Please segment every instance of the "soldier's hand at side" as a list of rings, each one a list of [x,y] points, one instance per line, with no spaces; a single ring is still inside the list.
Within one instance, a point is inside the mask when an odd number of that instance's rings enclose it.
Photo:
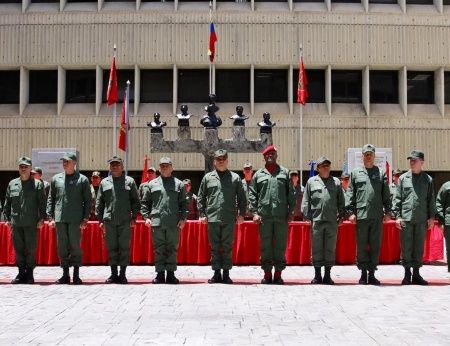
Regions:
[[[39,220],[37,224],[37,228],[41,228],[44,224],[44,220]]]
[[[135,219],[131,219],[130,224],[130,228],[133,228],[135,226],[136,222],[136,220]]]
[[[6,220],[5,225],[9,228],[11,228],[11,223],[7,221]]]
[[[383,220],[384,222],[392,220],[391,219],[391,218],[390,214],[385,214],[383,218]]]
[[[99,225],[100,229],[104,230],[104,224],[102,221]]]
[[[289,214],[287,218],[287,222],[291,222],[294,221],[294,215],[293,214]]]
[[[180,220],[177,225],[177,226],[180,230],[184,228],[186,221],[184,220]]]
[[[202,224],[207,224],[208,222],[207,217],[200,217],[199,220]]]
[[[396,226],[397,229],[401,230],[404,225],[404,223],[403,219],[398,218],[395,222]]]
[[[150,228],[152,223],[151,219],[147,218],[145,221],[145,226],[149,228]]]
[[[53,220],[48,222],[48,226],[51,228],[55,228],[55,221]]]
[[[356,221],[356,216],[357,215],[353,214],[349,216],[348,219],[350,222],[355,223]]]
[[[240,215],[238,216],[237,217],[237,221],[236,219],[237,224],[240,224],[244,222],[244,217]]]
[[[81,230],[82,230],[86,229],[88,221],[89,220],[83,220],[80,225]]]
[[[260,224],[262,221],[261,216],[259,215],[254,215],[253,220],[253,222],[257,223],[255,224]]]
[[[434,218],[431,218],[427,220],[427,224],[428,228],[426,229],[431,229],[434,225]]]

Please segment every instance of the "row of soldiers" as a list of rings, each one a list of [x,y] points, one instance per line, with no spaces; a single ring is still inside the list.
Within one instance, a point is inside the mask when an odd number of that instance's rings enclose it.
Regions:
[[[318,175],[309,179],[306,185],[301,206],[303,217],[311,222],[312,246],[312,261],[316,273],[311,283],[333,284],[331,269],[334,264],[337,230],[338,225],[345,219],[356,222],[357,264],[361,272],[360,284],[381,284],[375,277],[380,250],[383,220],[396,219],[396,225],[401,231],[402,263],[405,269],[403,284],[428,284],[420,275],[426,229],[434,223],[435,214],[444,227],[447,244],[450,236],[450,183],[445,183],[439,192],[436,207],[431,176],[423,172],[424,154],[414,150],[408,158],[411,169],[400,177],[392,204],[386,173],[374,165],[375,147],[369,143],[362,148],[363,167],[354,169],[350,175],[348,188],[345,193],[340,180],[331,176],[331,161],[324,156],[317,160]],[[269,145],[262,152],[266,165],[255,172],[246,188],[238,175],[228,169],[228,153],[221,149],[216,151],[214,157],[215,170],[205,175],[201,182],[198,194],[199,221],[208,225],[208,233],[211,249],[211,265],[214,272],[208,283],[232,283],[230,276],[235,225],[251,215],[252,220],[259,225],[261,244],[261,266],[264,271],[263,284],[283,284],[282,273],[286,266],[285,252],[287,243],[288,223],[293,220],[296,208],[296,194],[289,170],[277,163],[277,148]],[[175,275],[179,233],[186,221],[188,213],[185,183],[174,177],[171,158],[163,157],[159,163],[160,176],[143,185],[141,199],[134,179],[125,175],[122,159],[115,156],[108,161],[111,175],[100,182],[95,203],[95,211],[104,235],[109,255],[108,261],[112,272],[106,283],[127,283],[126,269],[130,261],[129,253],[131,230],[140,211],[147,226],[151,226],[154,250],[156,276],[152,283],[179,283]],[[47,217],[50,227],[56,227],[58,248],[63,274],[56,282],[62,284],[70,283],[69,267],[74,266],[72,282],[77,285],[82,283],[79,273],[81,262],[80,236],[88,221],[91,209],[92,195],[88,179],[76,170],[77,158],[75,153],[66,153],[62,158],[64,172],[55,175],[52,179],[47,199],[43,182],[31,178],[31,159],[23,157],[18,160],[20,177],[11,181],[8,185],[4,209],[5,218],[12,227],[13,240],[19,272],[13,283],[33,283],[37,229]]]

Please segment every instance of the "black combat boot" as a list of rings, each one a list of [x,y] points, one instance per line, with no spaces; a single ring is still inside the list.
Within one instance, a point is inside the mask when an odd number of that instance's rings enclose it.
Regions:
[[[265,271],[264,273],[264,277],[261,281],[261,284],[272,284],[273,280],[272,279],[272,272],[270,271]]]
[[[179,284],[179,280],[176,277],[174,273],[174,271],[167,271],[166,283],[169,284]]]
[[[28,267],[26,270],[26,283],[29,284],[33,284],[35,283],[34,276],[34,272],[33,274],[34,268]]]
[[[366,285],[368,281],[367,276],[367,270],[365,269],[361,269],[361,276],[359,280],[359,284],[362,285]]]
[[[222,283],[227,284],[233,284],[233,282],[231,278],[230,279],[229,271],[228,269],[224,269],[223,272]]]
[[[208,283],[212,284],[217,283],[221,283],[222,281],[222,277],[221,272],[220,270],[216,270],[215,269],[214,274],[208,281]]]
[[[152,281],[153,284],[161,284],[165,283],[165,272],[163,271],[159,272],[157,272],[157,274],[155,278]]]
[[[26,268],[24,267],[19,267],[18,270],[19,270],[18,274],[11,282],[11,284],[22,284],[26,283]]]
[[[334,281],[331,278],[331,266],[326,266],[325,269],[325,273],[323,279],[323,284],[330,285],[334,285]]]
[[[64,266],[63,269],[63,275],[55,282],[58,284],[70,284],[70,283],[69,266]]]
[[[322,281],[321,271],[321,267],[314,267],[315,273],[315,275],[313,279],[311,280],[311,284],[322,284],[323,280]]]
[[[105,283],[110,284],[114,283],[118,283],[119,278],[118,275],[118,270],[117,266],[111,266],[111,274],[109,278],[105,281]]]
[[[403,285],[410,285],[411,283],[411,271],[409,267],[406,267],[404,268],[405,272],[404,277],[401,283]]]
[[[126,275],[126,270],[127,266],[120,266],[120,273],[118,278],[118,282],[121,284],[128,284],[128,281]]]
[[[280,285],[284,285],[284,281],[281,276],[282,272],[283,271],[277,271],[277,269],[274,273],[273,284]]]
[[[374,273],[376,272],[373,270],[369,270],[368,280],[368,284],[373,285],[379,286],[381,284],[379,280],[377,279],[376,278]]]
[[[419,270],[419,268],[413,268],[412,283],[412,284],[421,285],[428,285],[428,282],[421,277]]]
[[[74,285],[81,285],[82,283],[82,281],[79,275],[79,266],[74,266],[73,272],[73,276],[72,281]]]

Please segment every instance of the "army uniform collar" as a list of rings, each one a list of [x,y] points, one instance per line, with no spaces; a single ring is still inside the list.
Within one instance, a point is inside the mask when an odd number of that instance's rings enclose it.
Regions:
[[[276,164],[276,168],[274,172],[274,175],[278,175],[278,174],[281,170],[281,169],[279,164]],[[265,166],[262,170],[262,172],[263,172],[267,174],[272,176],[272,174],[268,171],[266,167]]]

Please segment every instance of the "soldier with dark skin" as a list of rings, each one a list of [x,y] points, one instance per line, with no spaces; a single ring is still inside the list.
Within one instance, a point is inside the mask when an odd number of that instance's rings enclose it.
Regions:
[[[82,252],[80,243],[81,239],[81,230],[86,229],[91,209],[92,197],[88,178],[76,171],[77,157],[74,152],[68,152],[62,157],[64,172],[55,175],[52,179],[47,204],[47,212],[49,223],[49,227],[54,228],[56,223],[57,240],[58,246],[58,253],[63,271],[62,277],[55,282],[61,284],[70,284],[69,266],[73,266],[73,284],[83,284],[79,274],[79,269],[82,264]]]
[[[265,148],[262,152],[266,163],[264,168],[260,169],[254,174],[250,187],[249,200],[250,198],[250,209],[254,216],[253,221],[259,225],[260,236],[261,240],[261,267],[264,271],[264,277],[261,282],[263,284],[284,284],[281,275],[286,266],[286,260],[285,253],[287,244],[288,228],[288,222],[293,221],[296,201],[294,189],[289,177],[289,170],[277,164],[277,148],[272,145]],[[272,271],[273,267],[275,271],[272,278]]]
[[[214,164],[215,170],[205,175],[202,180],[198,194],[198,205],[201,223],[208,224],[208,235],[211,248],[211,263],[214,274],[208,281],[210,284],[218,283],[233,284],[229,272],[232,267],[232,251],[234,239],[235,222],[239,224],[243,222],[247,204],[247,200],[240,177],[235,173],[228,170],[228,155],[226,150],[220,149],[214,153]],[[239,210],[237,217],[236,205]]]
[[[157,274],[152,284],[178,284],[179,280],[175,277],[175,272],[177,268],[177,252],[179,243],[180,233],[185,224],[187,215],[187,201],[186,194],[183,182],[172,176],[173,168],[171,159],[163,156],[160,160],[160,176],[150,182],[145,190],[141,206],[141,212],[147,227],[151,226],[155,261],[155,270]]]
[[[15,284],[28,283],[26,284],[33,284],[34,280],[35,257],[38,234],[38,228],[42,226],[46,215],[46,197],[44,183],[40,180],[36,180],[31,177],[31,159],[25,156],[18,159],[19,173],[20,177],[10,181],[7,188],[6,193],[4,209],[4,214],[6,225],[12,227],[12,236],[14,248],[16,256],[16,262],[19,272],[15,279],[10,283]]]
[[[111,275],[105,282],[109,284],[114,283],[127,284],[126,269],[130,262],[130,248],[131,230],[134,225],[140,209],[140,203],[136,184],[134,179],[124,174],[124,168],[122,159],[114,155],[108,162],[111,175],[102,180],[98,192],[96,202],[96,211],[97,217],[100,223],[100,227],[103,231],[109,257],[108,261],[111,268]],[[120,266],[120,273],[118,273],[118,266]]]
[[[249,188],[253,174],[253,168],[251,163],[250,162],[246,162],[243,167],[243,173],[244,177],[242,180],[243,187],[246,194],[247,200],[247,209],[245,214],[244,217],[245,220],[253,220],[253,214],[250,212],[249,207],[249,199],[248,201],[249,193]]]
[[[396,225],[400,232],[400,240],[402,256],[402,264],[405,270],[405,274],[401,285],[417,284],[418,285],[428,285],[428,282],[421,277],[420,272],[420,268],[422,264],[426,231],[434,225],[434,218],[436,214],[436,208],[433,183],[432,178],[423,171],[424,159],[424,153],[414,149],[408,157],[410,165],[410,170],[400,176],[395,194],[394,201],[393,211],[396,218]],[[411,277],[411,267],[414,271]]]
[[[313,265],[315,269],[315,276],[311,283],[314,284],[334,284],[330,274],[331,268],[335,263],[335,254],[338,224],[342,222],[345,211],[345,197],[339,179],[330,176],[330,168],[331,162],[327,157],[322,157],[317,160],[317,170],[319,174],[309,179],[306,185],[305,191],[303,196],[302,207],[304,218],[311,221],[312,259]],[[321,276],[321,266],[325,267],[324,277]]]
[[[348,219],[352,222],[356,222],[357,260],[357,265],[361,272],[361,276],[359,280],[359,284],[365,284],[380,285],[380,281],[375,276],[379,259],[381,245],[383,221],[390,220],[391,212],[391,204],[390,193],[386,173],[374,164],[375,160],[375,147],[371,144],[367,144],[362,148],[363,160],[363,167],[357,167],[351,173],[349,187],[346,194],[346,207],[347,211],[350,215]]]
[[[441,230],[443,229],[445,238],[446,252],[448,271],[450,274],[450,180],[442,185],[437,195],[436,200],[436,216],[439,222]]]

